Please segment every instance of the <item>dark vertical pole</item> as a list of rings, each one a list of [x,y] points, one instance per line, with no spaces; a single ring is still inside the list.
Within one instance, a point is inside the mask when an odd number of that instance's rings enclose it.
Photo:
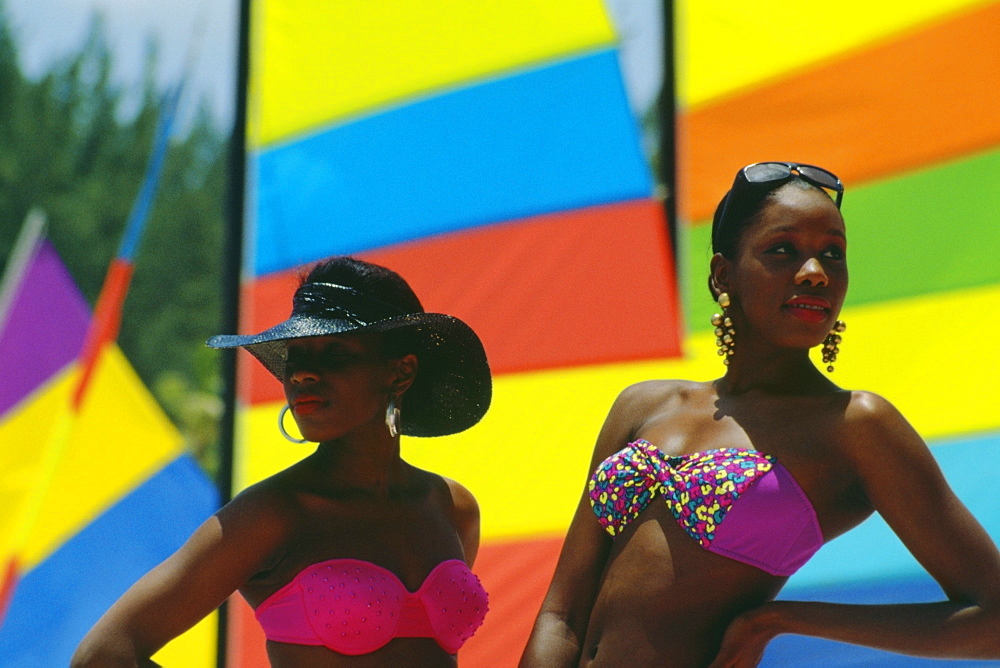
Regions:
[[[240,0],[239,5],[235,110],[229,148],[226,212],[227,229],[225,234],[222,312],[222,332],[238,332],[243,256],[245,184],[246,164],[246,115],[249,60],[250,0]],[[237,402],[236,389],[236,355],[234,349],[222,352],[222,375],[224,386],[224,410],[220,427],[220,458],[217,483],[222,503],[228,502],[232,496],[233,457]],[[227,602],[220,607],[218,618],[217,667],[223,668],[227,666],[229,611]]]
[[[671,245],[676,267],[679,253],[678,244],[678,230],[676,192],[676,86],[674,49],[675,45],[674,0],[663,0],[663,80],[658,105],[658,115],[660,127],[659,165],[664,192],[664,206]]]

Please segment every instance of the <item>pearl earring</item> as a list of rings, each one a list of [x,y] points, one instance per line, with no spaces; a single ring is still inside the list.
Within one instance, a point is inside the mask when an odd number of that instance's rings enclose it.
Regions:
[[[711,323],[715,327],[716,343],[719,349],[718,354],[723,357],[723,364],[728,365],[734,350],[736,332],[726,310],[730,306],[731,302],[728,293],[723,292],[718,295],[718,303],[723,312],[712,315]]]
[[[835,370],[833,365],[836,361],[839,350],[839,345],[842,341],[840,334],[846,330],[846,323],[841,320],[837,320],[825,339],[823,343],[822,354],[823,362],[828,365],[825,370],[832,373]]]

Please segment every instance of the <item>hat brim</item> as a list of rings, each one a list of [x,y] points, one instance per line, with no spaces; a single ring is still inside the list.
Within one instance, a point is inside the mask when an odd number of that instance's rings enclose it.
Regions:
[[[473,330],[457,317],[437,313],[413,313],[368,323],[353,320],[323,318],[307,315],[294,315],[283,322],[256,335],[217,335],[208,340],[207,345],[214,348],[245,348],[258,359],[271,374],[283,382],[288,340],[308,337],[403,330],[410,338],[419,361],[417,377],[402,399],[402,433],[411,436],[431,437],[457,433],[475,425],[485,414],[491,402],[492,386],[488,362],[481,342]]]

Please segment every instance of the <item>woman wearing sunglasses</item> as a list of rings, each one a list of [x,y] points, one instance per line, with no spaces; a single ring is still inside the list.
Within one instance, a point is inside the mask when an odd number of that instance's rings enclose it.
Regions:
[[[755,666],[769,641],[781,633],[809,635],[912,655],[978,659],[1000,659],[1000,556],[989,536],[953,494],[923,440],[886,400],[868,392],[843,390],[809,360],[808,349],[822,345],[825,372],[833,372],[844,325],[838,318],[848,286],[845,226],[839,208],[844,189],[836,176],[816,166],[771,162],[744,167],[717,208],[713,222],[709,287],[720,308],[713,321],[725,374],[714,382],[648,381],[626,388],[614,403],[598,437],[589,478],[522,661],[522,666]],[[774,600],[788,578],[826,542],[860,524],[875,511],[881,515],[947,594],[946,601],[907,605],[845,605]]]
[[[202,525],[180,550],[130,588],[83,639],[72,666],[150,666],[149,656],[222,603],[236,589],[251,606],[267,640],[267,655],[272,666],[455,666],[457,651],[482,623],[488,607],[487,594],[471,570],[479,543],[479,510],[470,492],[456,482],[413,466],[401,458],[400,435],[439,436],[459,432],[477,423],[491,404],[491,375],[480,339],[462,320],[444,314],[426,313],[405,279],[384,267],[342,256],[316,264],[294,294],[291,318],[255,335],[218,335],[207,342],[214,348],[245,347],[282,383],[287,403],[278,414],[278,430],[292,441],[314,444],[314,451],[296,464],[247,489]],[[287,434],[285,423],[289,411],[303,439]]]

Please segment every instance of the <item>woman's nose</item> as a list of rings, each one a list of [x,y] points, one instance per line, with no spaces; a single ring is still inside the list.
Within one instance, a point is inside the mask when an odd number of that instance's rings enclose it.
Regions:
[[[296,368],[288,371],[288,378],[290,383],[297,384],[305,382],[316,382],[318,379],[318,373],[308,368]]]
[[[803,284],[807,283],[812,286],[826,286],[829,280],[824,270],[821,262],[815,257],[810,257],[800,268],[796,275],[796,284]]]

